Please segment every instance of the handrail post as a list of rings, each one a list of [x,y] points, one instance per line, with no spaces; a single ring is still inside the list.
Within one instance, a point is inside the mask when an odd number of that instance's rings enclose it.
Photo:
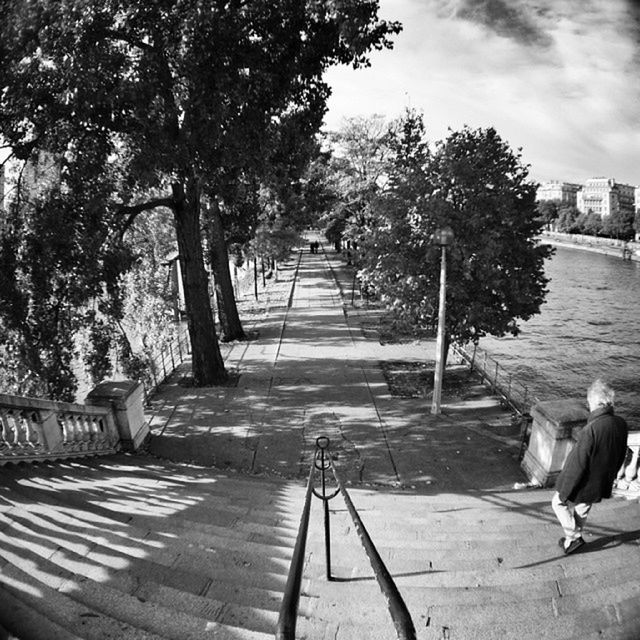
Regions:
[[[326,471],[330,466],[325,457],[329,446],[329,438],[322,436],[316,439],[317,452],[316,455],[316,467],[321,471],[321,493],[320,497],[323,503],[325,543],[326,567],[326,577],[327,581],[332,581],[331,568],[331,552],[330,529],[330,522],[329,499],[326,494]],[[318,456],[321,459],[319,465],[317,464]]]
[[[325,534],[327,580],[332,581],[331,572],[329,511],[328,502],[341,493],[369,559],[379,585],[388,602],[389,609],[399,640],[416,640],[416,634],[411,617],[393,580],[376,549],[345,488],[339,478],[328,450],[330,442],[326,436],[321,436],[316,439],[316,449],[310,470],[302,515],[276,627],[276,640],[295,640],[295,634],[306,541],[308,530],[311,501],[313,494],[324,502]],[[326,469],[331,469],[338,488],[328,496],[326,490]],[[321,471],[321,492],[313,488],[313,477],[316,470]]]

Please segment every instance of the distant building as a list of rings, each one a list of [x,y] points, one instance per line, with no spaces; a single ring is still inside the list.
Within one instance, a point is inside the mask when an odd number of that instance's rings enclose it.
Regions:
[[[537,192],[537,201],[551,200],[558,201],[565,205],[576,206],[577,194],[582,185],[558,181],[550,181],[539,185]]]
[[[604,218],[614,213],[623,212],[635,212],[636,190],[634,186],[618,183],[613,179],[599,177],[588,179],[584,184],[582,188],[577,194],[577,209],[583,213],[593,212]]]

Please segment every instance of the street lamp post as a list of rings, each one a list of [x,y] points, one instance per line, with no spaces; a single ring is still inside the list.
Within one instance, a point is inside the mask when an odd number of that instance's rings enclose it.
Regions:
[[[436,415],[441,413],[440,403],[441,403],[442,384],[445,354],[445,328],[446,306],[446,248],[452,243],[454,236],[453,230],[449,227],[445,227],[434,232],[433,237],[434,244],[441,247],[441,264],[439,298],[439,309],[437,333],[436,348],[436,356],[431,413]]]

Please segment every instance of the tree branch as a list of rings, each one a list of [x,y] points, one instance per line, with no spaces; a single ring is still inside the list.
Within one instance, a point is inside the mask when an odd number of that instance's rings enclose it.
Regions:
[[[119,238],[121,240],[125,233],[131,226],[138,215],[143,212],[152,210],[159,207],[164,207],[173,208],[175,205],[175,199],[171,197],[167,197],[163,198],[158,198],[150,200],[149,201],[130,206],[121,206],[116,213],[127,217],[120,229]]]

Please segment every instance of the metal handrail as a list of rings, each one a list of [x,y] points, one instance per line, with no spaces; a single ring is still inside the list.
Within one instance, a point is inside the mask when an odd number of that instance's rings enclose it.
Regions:
[[[416,631],[408,609],[392,577],[378,552],[345,487],[338,475],[332,460],[330,460],[330,465],[340,493],[343,498],[369,560],[379,586],[383,594],[387,599],[388,606],[399,640],[416,640]]]
[[[276,640],[295,640],[295,634],[302,576],[304,564],[304,559],[310,512],[311,500],[313,493],[313,477],[316,465],[312,463],[306,488],[304,505],[289,572],[286,584],[276,629]]]
[[[330,533],[328,501],[340,493],[344,500],[354,525],[369,559],[377,581],[383,594],[387,598],[388,606],[396,631],[398,640],[416,640],[416,632],[409,612],[390,574],[378,552],[337,472],[332,459],[327,454],[330,442],[328,437],[322,436],[316,439],[316,449],[310,469],[302,515],[276,629],[276,640],[295,640],[295,634],[306,543],[310,512],[311,498],[313,494],[323,501],[326,557],[326,570],[327,580],[332,580],[331,571]],[[338,488],[330,494],[327,493],[325,473],[330,467]],[[313,477],[316,470],[321,472],[321,491],[316,491],[313,486]]]

